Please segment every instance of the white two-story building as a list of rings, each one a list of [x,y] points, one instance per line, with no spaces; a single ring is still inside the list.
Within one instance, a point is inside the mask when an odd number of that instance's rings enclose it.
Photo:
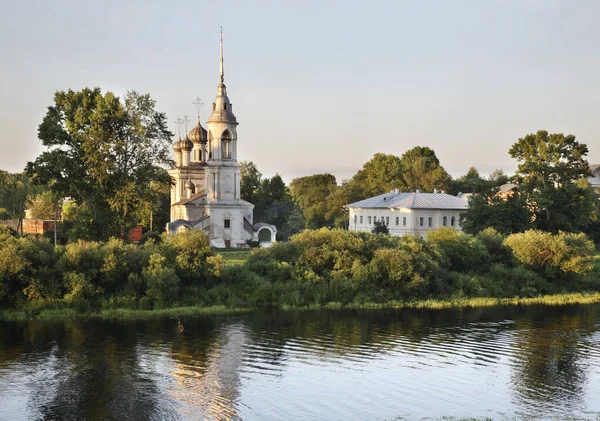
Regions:
[[[400,236],[410,234],[424,238],[427,231],[443,226],[449,227],[458,230],[462,230],[459,221],[460,214],[468,208],[468,201],[464,199],[441,192],[427,193],[422,193],[418,191],[411,193],[400,192],[397,190],[347,205],[349,212],[349,229],[353,231],[362,231],[371,232],[376,221],[380,221],[386,224],[391,235]]]

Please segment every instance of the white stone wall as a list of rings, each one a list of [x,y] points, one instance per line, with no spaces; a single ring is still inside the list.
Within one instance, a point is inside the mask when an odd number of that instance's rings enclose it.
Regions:
[[[444,225],[444,217],[446,217],[446,226],[457,230],[462,231],[459,222],[460,213],[465,211],[457,210],[416,209],[400,208],[395,209],[377,208],[349,208],[350,223],[349,224],[349,230],[354,231],[358,231],[371,232],[374,226],[374,220],[380,221],[383,218],[387,225],[391,235],[400,236],[411,234],[423,237],[428,230],[436,229]],[[451,225],[452,217],[455,218],[454,226]],[[420,218],[423,218],[423,225],[420,224]],[[398,224],[396,224],[396,218],[398,218]],[[403,224],[406,217],[406,225]],[[431,217],[431,227],[429,224]]]
[[[244,214],[248,212],[247,206],[250,212],[252,208],[248,206],[233,205],[229,206],[225,205],[211,206],[209,204],[208,209],[210,213],[210,238],[220,238],[231,241],[232,245],[244,243],[253,236],[244,229]],[[230,227],[226,229],[225,224],[226,219],[230,220]]]

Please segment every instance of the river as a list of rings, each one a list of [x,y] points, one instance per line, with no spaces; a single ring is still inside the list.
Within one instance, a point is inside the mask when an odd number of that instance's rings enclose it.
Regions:
[[[439,310],[373,310],[267,311],[236,315],[157,319],[131,321],[90,319],[38,320],[23,322],[0,322],[0,420],[8,420],[302,420],[399,420],[452,418],[531,419],[598,419],[600,415],[600,305],[559,307],[537,306]]]

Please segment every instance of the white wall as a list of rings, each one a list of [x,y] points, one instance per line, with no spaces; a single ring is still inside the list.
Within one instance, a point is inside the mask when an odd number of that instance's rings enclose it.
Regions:
[[[374,217],[379,221],[383,217],[386,222],[389,217],[389,222],[387,225],[391,235],[400,236],[411,234],[419,236],[424,236],[427,231],[432,229],[436,229],[443,225],[443,218],[446,217],[446,226],[461,231],[459,220],[460,213],[464,210],[409,209],[405,208],[392,209],[378,208],[349,208],[350,220],[349,230],[371,232],[374,226]],[[451,220],[453,216],[455,219],[454,227],[451,226]],[[420,225],[420,218],[423,218],[423,226]],[[406,225],[403,225],[403,218],[406,218]],[[428,226],[430,217],[432,225]],[[396,225],[396,216],[398,219],[398,225]],[[369,224],[369,217],[372,218]]]

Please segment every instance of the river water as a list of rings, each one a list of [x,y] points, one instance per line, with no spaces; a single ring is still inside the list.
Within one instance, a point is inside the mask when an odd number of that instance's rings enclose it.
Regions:
[[[533,419],[600,419],[600,305],[559,307],[516,307],[450,310],[277,311],[228,316],[181,318],[181,328],[174,318],[131,321],[105,320],[81,320],[0,322],[0,420],[16,420],[399,420],[452,418]]]

